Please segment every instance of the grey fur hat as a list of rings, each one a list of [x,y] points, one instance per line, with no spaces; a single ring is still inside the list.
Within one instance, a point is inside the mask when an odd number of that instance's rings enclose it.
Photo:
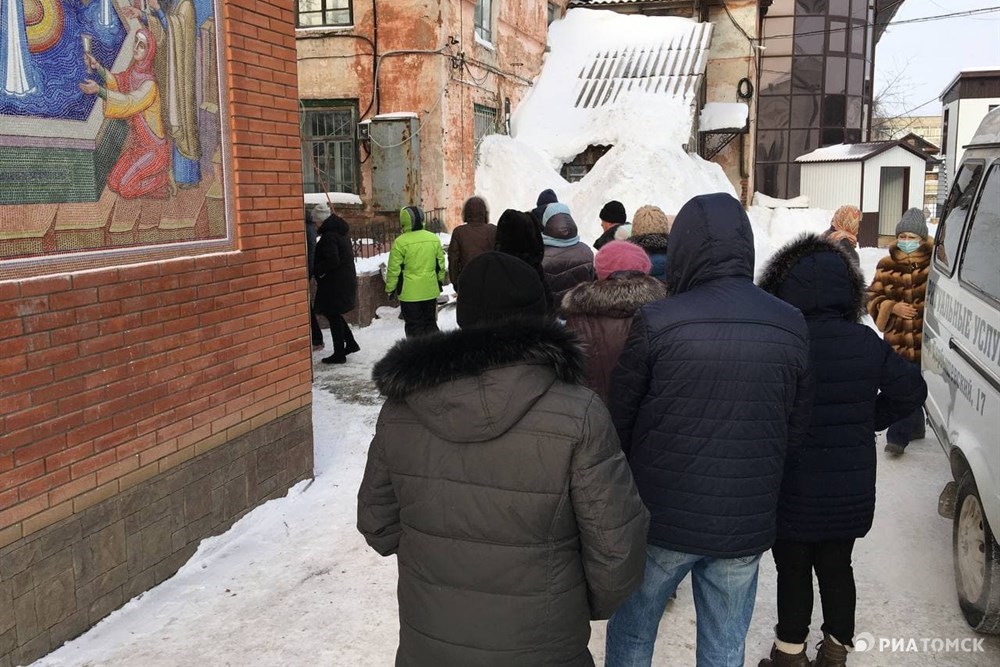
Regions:
[[[918,208],[909,208],[902,216],[895,229],[896,236],[902,233],[907,232],[914,233],[925,239],[929,232],[924,215],[922,210]]]

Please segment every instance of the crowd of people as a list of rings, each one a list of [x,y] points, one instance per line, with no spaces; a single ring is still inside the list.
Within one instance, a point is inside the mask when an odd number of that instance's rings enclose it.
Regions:
[[[923,213],[907,210],[870,286],[864,283],[856,250],[861,212],[843,206],[824,235],[805,234],[775,253],[756,285],[752,227],[740,202],[726,193],[694,197],[672,217],[653,205],[637,209],[630,224],[621,202],[607,202],[600,215],[604,233],[591,248],[582,241],[569,208],[546,190],[531,211],[506,210],[492,226],[486,201],[470,197],[445,256],[438,236],[422,230],[423,212],[408,206],[400,214],[403,232],[390,251],[385,289],[399,298],[406,335],[375,365],[372,378],[385,398],[358,495],[358,528],[378,554],[398,556],[400,638],[396,665],[592,665],[589,621],[608,619],[605,658],[607,667],[650,665],[661,619],[680,582],[690,575],[697,617],[698,667],[744,666],[745,641],[755,603],[760,558],[770,550],[777,572],[777,613],[774,645],[759,667],[845,666],[852,646],[857,597],[852,566],[853,547],[873,526],[876,481],[875,432],[889,428],[886,451],[896,456],[921,433],[926,386],[919,372],[920,331],[930,249]],[[347,223],[322,204],[310,216],[321,226],[313,270],[319,285],[314,306],[331,321],[335,364],[358,347],[341,315],[354,304],[337,289],[357,281],[343,266]],[[437,330],[436,298],[449,278],[457,291],[457,330]],[[812,660],[806,646],[812,619],[814,574],[822,602],[822,639]],[[859,321],[867,312],[884,334],[884,340]]]

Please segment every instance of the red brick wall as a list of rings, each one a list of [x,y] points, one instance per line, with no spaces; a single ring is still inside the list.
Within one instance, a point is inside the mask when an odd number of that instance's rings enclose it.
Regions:
[[[0,282],[0,548],[257,427],[310,403],[311,367],[303,232],[293,0],[224,1],[222,14],[232,147],[232,196],[237,251]]]

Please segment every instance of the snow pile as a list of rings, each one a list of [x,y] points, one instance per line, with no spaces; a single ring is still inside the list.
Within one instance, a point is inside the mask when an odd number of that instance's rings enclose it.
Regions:
[[[362,200],[358,195],[350,193],[336,192],[329,192],[325,193],[304,193],[304,205],[316,205],[322,203],[328,203],[344,205],[362,205]]]
[[[597,215],[604,203],[615,198],[623,203],[630,216],[640,205],[655,204],[671,215],[693,196],[714,192],[736,194],[720,167],[682,149],[692,131],[692,104],[688,97],[634,90],[622,92],[616,101],[594,109],[575,108],[580,74],[598,52],[666,44],[688,37],[697,23],[688,19],[621,14],[584,9],[572,9],[564,19],[551,24],[549,36],[551,52],[533,89],[511,118],[514,137],[490,136],[481,143],[475,191],[489,201],[492,221],[496,221],[505,208],[531,209],[540,190],[551,188],[572,211],[584,241],[591,242],[602,233]],[[560,175],[561,166],[592,145],[613,146],[581,181],[569,184]]]
[[[755,205],[747,209],[754,233],[756,265],[755,272],[758,277],[765,264],[775,252],[790,241],[805,233],[820,234],[829,228],[833,212],[820,209],[800,208],[795,209],[785,208],[773,208]]]
[[[801,195],[792,199],[780,199],[768,196],[759,192],[755,192],[752,201],[752,206],[764,207],[773,209],[782,208],[791,208],[800,209],[809,207],[809,199],[806,195]]]
[[[747,123],[749,111],[748,105],[742,102],[732,103],[706,103],[702,109],[699,120],[699,131],[708,132],[720,130],[739,130],[745,127]]]

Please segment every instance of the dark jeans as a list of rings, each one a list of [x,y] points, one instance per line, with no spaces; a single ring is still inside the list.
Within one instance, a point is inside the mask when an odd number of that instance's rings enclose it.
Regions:
[[[439,331],[436,320],[437,314],[437,304],[436,299],[414,302],[400,302],[401,313],[405,322],[404,330],[407,337],[419,336]]]
[[[330,322],[331,335],[333,342],[333,352],[335,356],[344,355],[346,347],[356,347],[356,343],[349,325],[342,315],[334,313],[325,315]]]
[[[813,587],[812,572],[815,571],[819,586],[823,616],[822,630],[846,646],[853,646],[856,600],[856,590],[851,560],[855,539],[808,543],[778,540],[771,549],[777,571],[777,598],[778,620],[776,635],[779,640],[795,644],[804,643],[808,637],[813,607]]]
[[[913,413],[894,423],[888,429],[886,435],[887,442],[894,443],[899,445],[905,448],[913,439],[919,439],[925,437],[925,418],[922,406],[918,407]]]
[[[311,303],[310,306],[310,320],[312,344],[315,345],[323,345],[324,342],[321,328],[315,314],[314,307]]]

